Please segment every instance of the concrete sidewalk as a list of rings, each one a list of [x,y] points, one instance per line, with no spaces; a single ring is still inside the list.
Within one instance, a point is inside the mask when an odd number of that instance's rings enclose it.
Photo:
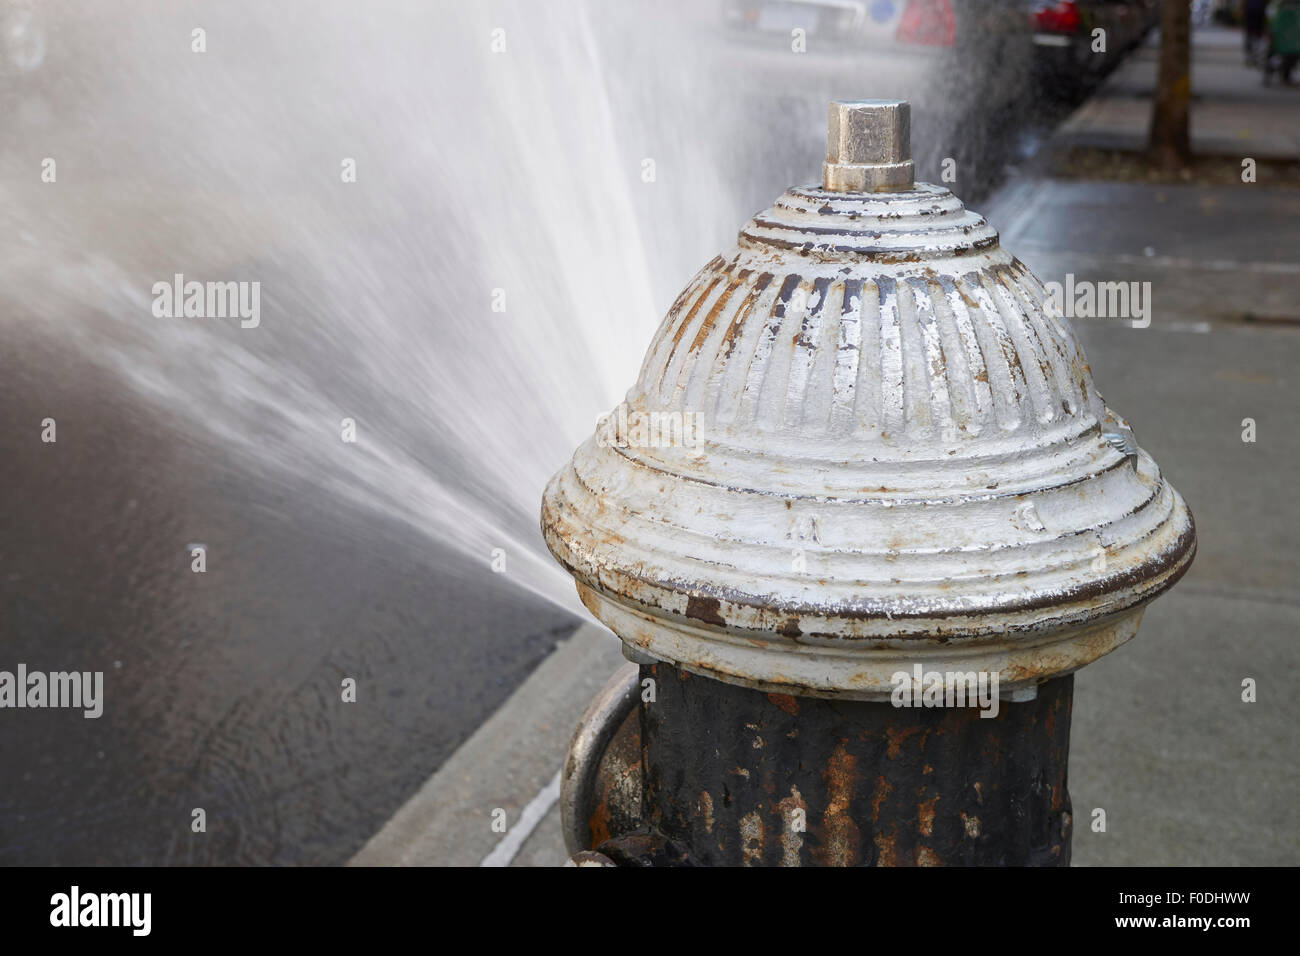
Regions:
[[[1300,383],[1300,270],[1294,222],[1300,221],[1300,191],[1251,186],[1212,187],[1042,180],[1016,185],[991,214],[1005,245],[1044,281],[1150,282],[1151,324],[1142,329],[1123,319],[1074,319],[1073,324],[1106,402],[1124,416],[1193,511],[1198,529],[1198,555],[1184,581],[1150,606],[1137,639],[1078,673],[1076,681],[1069,779],[1075,814],[1075,865],[1294,865],[1300,862],[1300,811],[1293,796],[1300,783],[1296,762],[1300,706],[1292,686],[1300,670],[1300,510],[1293,479],[1300,467],[1300,431],[1295,424],[1295,390]],[[1259,682],[1259,703],[1241,702],[1243,679]],[[1094,833],[1088,825],[1097,807],[1107,813],[1107,833]],[[1256,422],[1258,441],[1243,442],[1243,420]]]
[[[1125,418],[1193,509],[1199,534],[1199,555],[1183,583],[1151,605],[1137,640],[1079,673],[1076,680],[1070,781],[1075,817],[1075,865],[1295,865],[1300,863],[1300,770],[1296,761],[1300,703],[1293,686],[1300,672],[1300,502],[1294,487],[1300,456],[1294,397],[1300,375],[1300,190],[1253,184],[1207,186],[1050,179],[1029,172],[979,208],[1002,234],[1002,242],[1044,281],[1150,282],[1150,325],[1141,328],[1125,318],[1074,320],[1103,396]],[[360,864],[556,865],[565,859],[555,800],[555,779],[570,732],[590,696],[621,661],[615,640],[601,629],[588,625],[557,651],[353,861]],[[1215,29],[1196,33],[1196,148],[1287,160],[1300,159],[1300,90],[1268,90],[1240,64],[1239,34]],[[1155,52],[1141,49],[1060,131],[1050,148],[1082,144],[1142,148]],[[488,821],[494,807],[506,808],[511,831],[493,834]],[[1258,683],[1258,703],[1242,702],[1242,681]],[[1256,422],[1257,441],[1242,441],[1243,419]],[[1096,809],[1106,810],[1106,832],[1091,828]]]
[[[1300,89],[1262,86],[1259,71],[1244,67],[1239,32],[1213,27],[1193,34],[1193,148],[1203,165],[1221,157],[1230,170],[1211,185],[1050,178],[1041,172],[1071,148],[1144,151],[1155,74],[1156,40],[1137,52],[1053,136],[1038,167],[994,196],[986,212],[1008,248],[1045,282],[1149,282],[1150,325],[1141,329],[1125,318],[1073,319],[1101,393],[1129,422],[1194,512],[1198,531],[1198,558],[1180,585],[1150,606],[1137,640],[1077,674],[1069,785],[1075,808],[1075,865],[1300,864],[1300,815],[1295,798],[1300,707],[1290,685],[1300,673],[1300,508],[1292,480],[1300,465],[1300,434],[1293,417],[1300,365],[1300,189],[1240,180],[1241,158],[1300,162]],[[1089,816],[1096,807],[1107,810],[1107,833],[1092,832]],[[1242,702],[1242,681],[1258,681],[1258,703]],[[1246,418],[1256,425],[1257,440],[1242,440]]]
[[[1208,25],[1193,31],[1191,129],[1193,151],[1198,154],[1240,158],[1295,160],[1300,154],[1300,86],[1263,85],[1261,70],[1245,65],[1240,30]],[[1157,30],[1107,78],[1097,92],[1059,128],[1053,138],[1054,147],[1085,147],[1139,151],[1145,147],[1156,80],[1160,38]]]

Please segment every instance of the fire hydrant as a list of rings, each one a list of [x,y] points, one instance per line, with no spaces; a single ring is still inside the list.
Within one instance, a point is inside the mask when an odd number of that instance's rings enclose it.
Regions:
[[[669,308],[627,398],[550,482],[542,503],[541,528],[554,557],[574,576],[583,604],[621,639],[630,662],[593,703],[571,743],[561,795],[570,849],[581,862],[624,865],[1068,865],[1072,811],[1066,786],[1073,672],[1134,637],[1146,604],[1177,581],[1193,559],[1196,533],[1186,504],[1098,394],[1079,344],[1038,280],[1000,245],[996,231],[941,186],[914,182],[908,103],[897,101],[833,102],[822,185],[793,188],[741,229],[735,248],[707,263]]]

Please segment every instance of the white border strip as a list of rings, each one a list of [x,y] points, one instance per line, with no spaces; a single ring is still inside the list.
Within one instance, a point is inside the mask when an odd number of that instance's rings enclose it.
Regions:
[[[506,867],[510,864],[527,838],[559,799],[561,783],[561,771],[557,770],[550,782],[523,808],[518,823],[507,831],[505,835],[489,854],[479,863],[480,867]]]

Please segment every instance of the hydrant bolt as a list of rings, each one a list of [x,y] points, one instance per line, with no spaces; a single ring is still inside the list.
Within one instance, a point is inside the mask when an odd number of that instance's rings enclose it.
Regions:
[[[866,192],[911,190],[914,184],[914,169],[910,153],[910,105],[904,101],[867,100],[832,103],[830,107],[826,161],[823,166],[823,187],[836,192]]]

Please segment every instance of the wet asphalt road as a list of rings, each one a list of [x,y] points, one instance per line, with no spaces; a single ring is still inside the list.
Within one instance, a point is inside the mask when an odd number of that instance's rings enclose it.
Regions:
[[[123,393],[115,382],[36,335],[7,341],[0,373],[0,558],[5,670],[22,661],[32,670],[103,670],[105,708],[97,720],[69,710],[6,710],[0,716],[0,864],[324,864],[344,862],[569,631],[572,621],[475,566],[458,576],[431,552],[428,540],[367,513],[349,510],[270,475],[231,466],[226,455]],[[198,539],[208,546],[208,572],[193,574],[185,544]],[[48,415],[58,422],[58,443],[39,442],[39,422]],[[357,678],[357,703],[341,702],[343,677]],[[198,806],[207,812],[207,833],[191,832],[191,813]]]

